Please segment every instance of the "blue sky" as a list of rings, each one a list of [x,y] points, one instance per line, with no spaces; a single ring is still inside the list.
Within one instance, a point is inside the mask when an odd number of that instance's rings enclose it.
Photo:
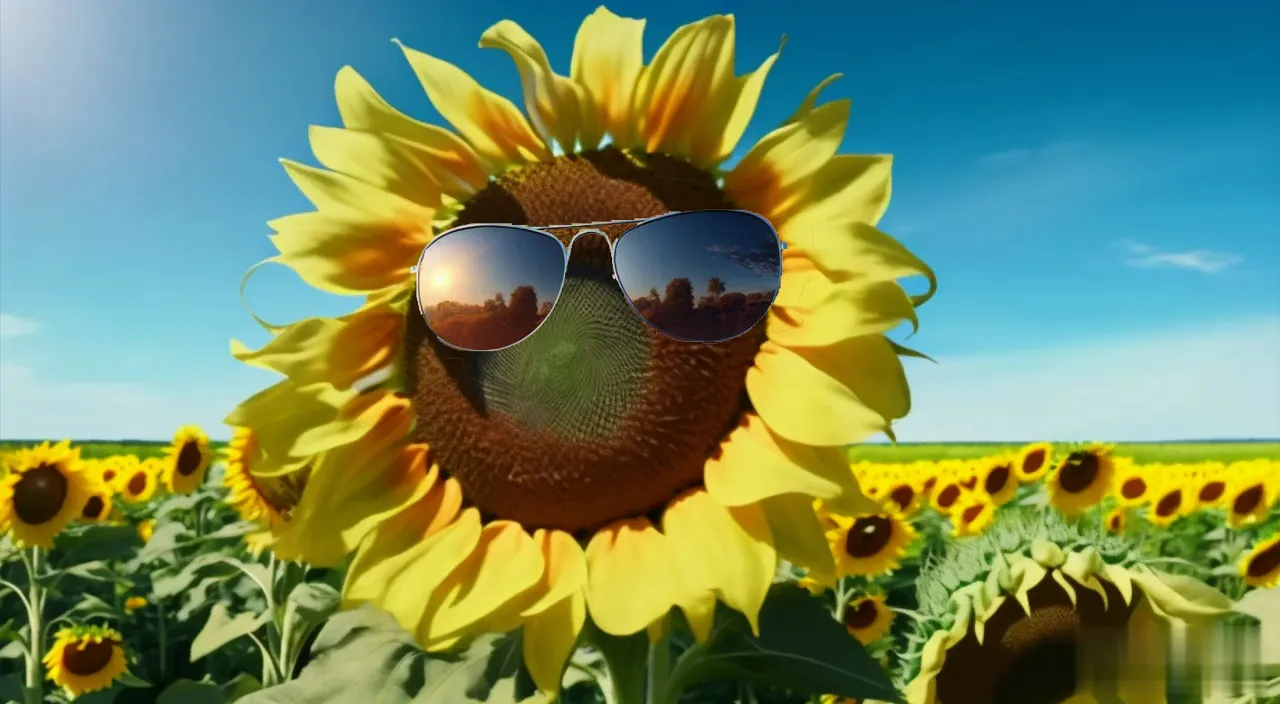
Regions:
[[[942,284],[911,343],[940,361],[909,365],[917,409],[899,428],[902,440],[1073,438],[1132,439],[1280,435],[1280,206],[1270,191],[1280,180],[1279,6],[1271,2],[859,3],[834,12],[808,0],[783,3],[686,1],[677,3],[612,2],[618,14],[647,18],[646,55],[679,25],[719,11],[737,14],[739,71],[752,69],[790,35],[744,143],[750,144],[790,114],[807,91],[831,72],[847,74],[825,96],[853,98],[853,115],[843,151],[895,153],[894,200],[882,225],[937,268]],[[248,266],[271,253],[266,220],[308,208],[276,162],[280,156],[310,161],[306,125],[339,123],[331,86],[340,66],[354,65],[398,108],[426,120],[439,121],[391,38],[456,63],[494,90],[518,99],[518,75],[505,53],[475,47],[482,30],[504,17],[516,20],[542,42],[558,71],[567,72],[573,34],[596,2],[527,3],[335,2],[0,0],[0,437],[166,437],[180,423],[197,422],[224,438],[219,422],[229,408],[273,378],[232,362],[226,347],[231,336],[256,346],[264,338],[237,302],[238,280]],[[248,293],[260,315],[277,322],[350,310],[351,301],[310,292],[287,270],[265,270]]]

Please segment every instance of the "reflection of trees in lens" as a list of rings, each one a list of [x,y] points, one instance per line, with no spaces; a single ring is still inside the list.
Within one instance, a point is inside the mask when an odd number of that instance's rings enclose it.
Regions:
[[[493,350],[516,343],[532,332],[550,312],[553,301],[538,302],[536,290],[527,284],[515,287],[508,297],[499,292],[479,305],[448,301],[441,301],[429,310],[426,317],[437,336],[452,345],[475,350]]]
[[[650,289],[649,294],[632,300],[636,309],[655,326],[669,334],[691,340],[713,341],[731,338],[748,330],[764,316],[776,292],[772,290],[752,292],[729,291],[723,279],[713,276],[707,282],[705,289],[707,294],[695,300],[691,281],[686,278],[674,278],[666,286],[663,295],[659,297],[656,289]]]

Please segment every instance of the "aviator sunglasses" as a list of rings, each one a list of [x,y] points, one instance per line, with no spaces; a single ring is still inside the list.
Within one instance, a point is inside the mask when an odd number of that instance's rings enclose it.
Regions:
[[[677,340],[699,343],[718,343],[744,334],[764,318],[777,295],[780,284],[784,244],[767,219],[747,211],[726,209],[666,213],[652,218],[541,226],[502,224],[470,224],[446,230],[426,245],[414,269],[417,305],[431,330],[443,344],[462,351],[489,352],[512,346],[532,335],[551,314],[564,288],[572,245],[585,233],[608,237],[598,227],[632,225],[610,243],[614,278],[634,312],[652,328]],[[567,246],[549,230],[577,229]]]

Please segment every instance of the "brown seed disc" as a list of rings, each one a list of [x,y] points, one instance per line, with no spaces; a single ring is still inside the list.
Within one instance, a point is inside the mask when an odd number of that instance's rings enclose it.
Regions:
[[[176,471],[183,476],[190,476],[198,470],[202,461],[202,455],[198,444],[190,440],[184,444],[180,450],[176,462]]]
[[[1259,484],[1253,486],[1238,494],[1235,498],[1232,504],[1232,508],[1233,512],[1239,515],[1246,515],[1255,511],[1263,499],[1264,495],[1263,485]]]
[[[82,646],[78,644],[68,645],[63,649],[62,658],[62,664],[64,668],[75,675],[86,676],[101,672],[110,662],[113,653],[114,641],[105,640],[101,642],[88,642]]]
[[[88,519],[95,520],[101,516],[105,506],[105,501],[99,496],[91,496],[86,502],[82,512],[82,516]]]
[[[69,494],[69,482],[66,476],[57,466],[41,465],[23,473],[13,488],[13,511],[22,522],[28,525],[39,525],[54,519],[63,508]]]
[[[1275,542],[1267,549],[1251,557],[1247,565],[1247,575],[1253,578],[1261,578],[1280,567],[1280,542]]]
[[[408,315],[406,345],[407,392],[415,404],[415,438],[430,445],[433,459],[462,485],[466,499],[490,517],[514,520],[530,528],[544,527],[584,533],[623,518],[651,514],[682,491],[701,482],[704,464],[748,407],[743,380],[764,338],[764,321],[743,336],[716,345],[681,343],[653,330],[635,314],[614,281],[606,239],[588,235],[573,244],[567,281],[549,317],[533,335],[512,347],[492,353],[462,353],[439,344],[413,305]],[[611,148],[526,167],[494,181],[466,205],[455,224],[492,223],[551,225],[650,217],[668,212],[733,207],[710,176],[677,159],[663,156],[636,157]],[[572,228],[553,231],[566,244],[576,233]],[[601,227],[615,239],[627,226]]]
[[[1078,451],[1070,454],[1059,471],[1058,483],[1063,490],[1069,493],[1079,493],[1089,488],[1100,472],[1100,459],[1095,453],[1084,451]]]
[[[894,524],[888,517],[878,516],[863,516],[856,519],[846,535],[845,542],[846,553],[855,558],[867,558],[877,555],[889,544],[894,532]]]
[[[847,604],[843,614],[843,622],[846,627],[852,629],[864,629],[873,625],[878,614],[878,607],[876,603],[868,598],[853,604]]]

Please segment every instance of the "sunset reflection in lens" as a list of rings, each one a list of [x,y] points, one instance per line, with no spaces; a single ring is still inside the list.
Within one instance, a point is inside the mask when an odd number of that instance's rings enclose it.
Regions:
[[[768,222],[750,213],[735,211],[699,211],[667,216],[637,226],[620,237],[615,248],[615,261],[619,282],[636,310],[654,327],[671,336],[688,341],[717,342],[736,337],[751,329],[765,316],[778,291],[781,269],[781,254],[776,234]]]
[[[466,350],[489,351],[510,346],[530,335],[548,315],[561,289],[565,265],[564,250],[556,239],[544,233],[518,227],[486,225],[460,228],[443,234],[429,245],[424,252],[417,272],[417,295],[420,308],[431,330],[446,344]]]

